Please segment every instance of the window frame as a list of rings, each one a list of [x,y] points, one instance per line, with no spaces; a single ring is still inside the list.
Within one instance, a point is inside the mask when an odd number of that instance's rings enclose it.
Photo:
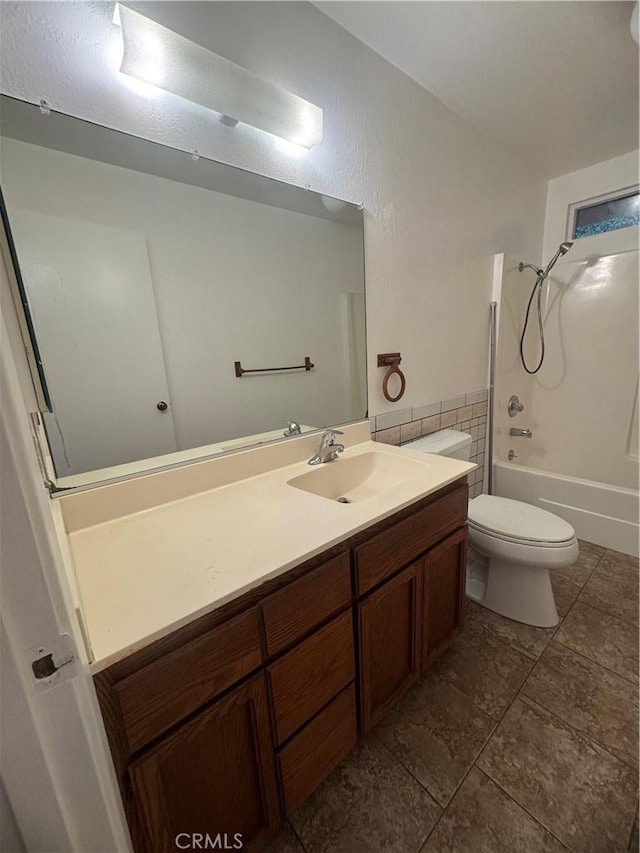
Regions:
[[[568,207],[566,231],[566,239],[570,241],[586,239],[595,236],[600,236],[600,234],[595,235],[577,236],[575,233],[577,216],[579,211],[586,208],[634,195],[640,195],[640,184],[634,184],[613,191],[571,203]],[[625,226],[622,228],[617,228],[609,229],[610,232],[625,230],[626,227],[638,227],[636,226]],[[599,233],[609,233],[606,231]]]

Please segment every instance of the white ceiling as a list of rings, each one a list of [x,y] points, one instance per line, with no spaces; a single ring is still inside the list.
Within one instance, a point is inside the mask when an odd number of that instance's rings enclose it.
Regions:
[[[418,2],[315,2],[319,9],[486,134],[502,142],[551,178],[638,148],[638,47],[629,34],[633,2],[586,0],[579,2],[534,2],[527,0],[504,2],[440,2],[433,0]]]

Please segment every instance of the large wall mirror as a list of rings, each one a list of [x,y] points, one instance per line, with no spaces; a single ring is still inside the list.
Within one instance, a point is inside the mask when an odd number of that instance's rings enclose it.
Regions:
[[[4,202],[52,409],[43,417],[58,487],[66,488],[283,437],[290,420],[306,431],[362,419],[366,414],[366,361],[362,211],[356,206],[74,118],[3,96],[0,103],[1,173]]]

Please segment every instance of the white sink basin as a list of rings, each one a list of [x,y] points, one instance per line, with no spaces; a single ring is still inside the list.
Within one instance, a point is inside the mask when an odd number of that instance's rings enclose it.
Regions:
[[[330,500],[346,503],[358,502],[381,495],[398,486],[406,484],[410,481],[423,481],[429,470],[428,463],[380,452],[370,451],[353,457],[330,462],[288,481],[288,485]]]

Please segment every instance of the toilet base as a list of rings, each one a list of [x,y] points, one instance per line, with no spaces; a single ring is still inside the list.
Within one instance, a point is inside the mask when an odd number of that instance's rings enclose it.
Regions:
[[[486,558],[471,549],[467,566],[466,595],[479,604],[512,620],[537,627],[555,627],[559,622],[558,615],[548,569],[522,564],[518,564],[497,558]]]

